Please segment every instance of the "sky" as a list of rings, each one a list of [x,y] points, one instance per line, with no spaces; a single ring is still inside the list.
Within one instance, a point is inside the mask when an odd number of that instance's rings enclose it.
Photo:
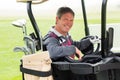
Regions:
[[[75,12],[80,12],[81,8],[80,9],[81,5],[81,1],[79,0],[49,0],[46,2],[41,4],[33,5],[33,11],[37,13],[46,14],[55,14],[55,10],[56,12],[57,10],[60,6],[68,6],[72,8]],[[0,5],[0,16],[15,15],[21,15],[19,14],[24,15],[26,12],[26,4],[24,3],[16,2],[16,0],[1,0]],[[87,7],[87,8],[91,8],[88,6],[100,6],[102,2],[101,1],[103,0],[85,0]],[[119,6],[120,8],[120,0],[108,0],[108,5],[111,5],[108,7],[112,7],[115,6],[113,7]],[[96,8],[97,9],[101,7],[93,7],[95,8],[87,9],[89,10],[93,9],[94,10]]]

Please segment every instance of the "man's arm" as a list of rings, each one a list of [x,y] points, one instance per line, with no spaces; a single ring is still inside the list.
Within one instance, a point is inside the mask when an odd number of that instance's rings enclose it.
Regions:
[[[75,53],[76,53],[76,49],[74,45],[68,46],[60,46],[60,44],[58,40],[54,38],[50,37],[51,38],[47,38],[44,42],[44,43],[46,46],[46,47],[50,54],[50,57],[53,58],[62,57],[71,55]]]

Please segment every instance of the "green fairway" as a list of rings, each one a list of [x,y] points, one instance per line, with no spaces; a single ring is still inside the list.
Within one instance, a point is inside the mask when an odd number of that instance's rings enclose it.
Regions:
[[[23,39],[22,29],[12,26],[11,23],[12,21],[20,18],[21,17],[17,17],[13,18],[14,17],[8,18],[4,17],[0,19],[0,80],[22,80],[21,72],[19,70],[20,60],[21,58],[24,54],[21,52],[17,53],[13,52],[13,48],[16,46],[24,46],[24,43],[22,37]],[[73,39],[76,40],[80,40],[84,35],[84,27],[83,20],[81,19],[75,19],[73,27],[71,32],[69,33],[71,34]],[[53,26],[55,22],[55,20],[51,19],[39,19],[39,16],[37,19],[38,25],[43,36],[47,33],[51,26]],[[113,14],[111,19],[111,15],[110,13],[110,17],[108,17],[107,22],[110,23],[120,23],[120,15],[119,17],[120,12],[118,13],[114,15]],[[91,24],[100,24],[100,19],[96,18],[95,19],[95,15],[93,15],[93,18],[88,19],[90,25]],[[31,23],[30,23],[28,18],[24,17],[26,20],[27,18],[27,29],[28,33],[33,32],[33,27],[32,29]]]
[[[24,43],[22,37],[23,39],[22,29],[12,26],[11,23],[14,20],[16,20],[16,18],[6,18],[8,19],[2,18],[0,21],[0,29],[1,27],[0,32],[0,80],[22,80],[21,72],[19,70],[20,60],[21,58],[24,54],[22,52],[18,52],[18,53],[13,52],[14,47],[17,46],[24,46]],[[83,25],[80,25],[80,20],[76,20],[72,32],[71,30],[71,34],[75,36],[72,37],[77,40],[77,39],[79,40],[83,35],[84,37],[84,34]],[[54,25],[54,20],[46,19],[48,20],[37,20],[40,30],[41,31],[43,36],[45,35],[50,28],[50,27]],[[29,23],[29,19],[27,19],[28,23],[27,21],[27,29],[28,33],[32,32],[33,30],[33,29],[30,22]],[[75,34],[80,34],[78,35],[74,35]]]
[[[20,75],[21,77],[19,69],[20,59],[21,58],[23,54],[21,53],[17,54],[19,53],[15,53],[14,54],[13,49],[15,45],[19,45],[22,44],[22,40],[21,42],[22,39],[18,37],[21,37],[21,30],[16,30],[16,28],[14,28],[11,24],[12,19],[4,19],[0,20],[0,29],[1,27],[0,32],[0,80],[14,80],[18,79],[16,80],[21,80],[20,77],[21,79]]]

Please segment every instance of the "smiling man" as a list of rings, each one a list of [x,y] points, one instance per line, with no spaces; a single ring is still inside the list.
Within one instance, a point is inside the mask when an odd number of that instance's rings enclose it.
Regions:
[[[69,32],[72,27],[74,19],[75,14],[74,13],[72,9],[68,7],[60,7],[57,12],[56,21],[56,22],[55,26],[52,26],[52,27],[48,33],[44,38],[44,45],[45,45],[47,50],[48,50],[53,61],[63,61],[65,56],[71,56],[69,57],[73,59],[75,58],[75,54],[77,54],[79,60],[81,59],[83,55],[80,50],[84,48],[87,44],[87,46],[91,45],[91,42],[88,40],[87,40],[83,42],[77,41],[73,41],[70,35],[69,36]]]

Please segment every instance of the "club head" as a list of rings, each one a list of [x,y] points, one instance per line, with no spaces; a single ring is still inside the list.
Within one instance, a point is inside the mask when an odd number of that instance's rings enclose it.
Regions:
[[[26,20],[24,19],[18,19],[20,20],[13,21],[12,24],[13,25],[20,28],[24,28],[22,27],[26,25]]]
[[[16,47],[12,50],[15,52],[24,52],[25,55],[31,54],[30,50],[26,47]]]
[[[22,47],[15,47],[14,50],[14,52],[25,52],[25,49]]]

